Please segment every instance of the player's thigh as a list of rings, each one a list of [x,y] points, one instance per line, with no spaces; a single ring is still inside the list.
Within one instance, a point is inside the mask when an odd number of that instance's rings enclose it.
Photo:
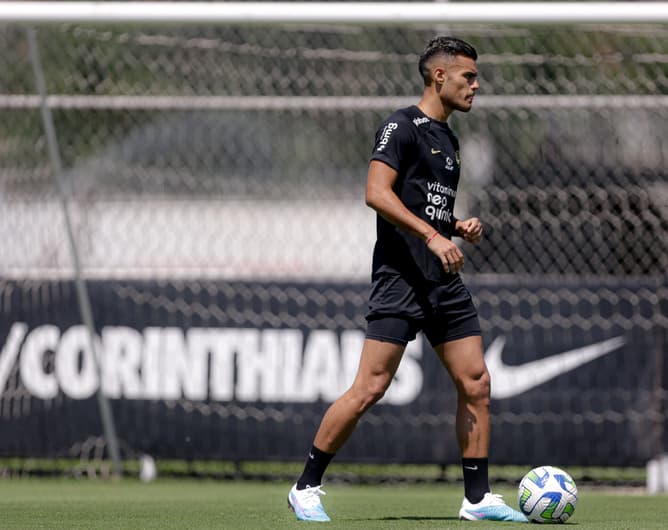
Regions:
[[[388,386],[395,374],[402,358],[406,346],[400,344],[372,339],[367,338],[364,342],[357,373],[353,385],[355,387],[384,386]]]
[[[485,364],[482,339],[480,335],[474,335],[438,344],[434,348],[435,352],[451,376],[457,386],[474,384],[480,381],[489,387],[489,375]]]

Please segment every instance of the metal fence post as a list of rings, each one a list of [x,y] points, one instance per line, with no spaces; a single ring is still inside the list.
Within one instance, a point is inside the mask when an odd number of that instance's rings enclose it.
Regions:
[[[122,465],[111,407],[102,390],[102,377],[100,353],[96,345],[94,320],[86,284],[82,274],[80,259],[73,230],[66,184],[62,169],[62,163],[53,118],[48,105],[46,87],[37,41],[35,28],[27,28],[27,36],[37,91],[39,95],[42,119],[47,141],[49,157],[57,184],[58,193],[65,221],[68,238],[70,253],[74,268],[74,279],[79,307],[82,320],[88,331],[89,345],[100,383],[96,394],[105,437],[109,454],[112,461],[114,474],[120,476],[122,472]]]

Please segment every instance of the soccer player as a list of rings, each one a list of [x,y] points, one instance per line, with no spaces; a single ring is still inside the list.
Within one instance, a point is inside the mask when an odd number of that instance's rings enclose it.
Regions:
[[[490,433],[490,377],[484,362],[481,332],[474,304],[458,273],[464,265],[463,253],[450,239],[454,235],[472,243],[479,243],[484,228],[477,217],[459,221],[453,214],[460,169],[459,143],[446,121],[454,111],[468,112],[472,107],[475,93],[479,87],[476,64],[477,52],[470,44],[452,37],[436,37],[428,43],[419,60],[419,72],[424,81],[424,91],[419,104],[394,112],[377,131],[367,177],[366,203],[377,212],[377,240],[374,248],[367,331],[357,374],[352,385],[327,411],[317,432],[302,475],[289,493],[288,504],[301,521],[330,521],[319,498],[325,493],[321,488],[323,474],[334,455],[348,439],[362,415],[385,394],[400,363],[406,345],[422,330],[453,380],[457,389],[456,435],[462,456],[465,495],[459,513],[460,519],[527,522],[525,516],[505,504],[499,495],[491,494],[488,482],[488,453]]]

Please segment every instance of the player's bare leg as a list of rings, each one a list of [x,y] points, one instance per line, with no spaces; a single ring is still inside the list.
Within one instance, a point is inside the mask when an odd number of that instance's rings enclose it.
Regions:
[[[354,430],[360,418],[375,403],[381,399],[392,381],[401,360],[405,347],[397,344],[369,339],[365,339],[357,374],[352,385],[327,411],[315,436],[314,446],[327,453],[334,454],[342,447]]]
[[[490,435],[490,376],[485,364],[481,336],[472,336],[435,346],[435,351],[450,374],[455,384],[458,396],[456,420],[456,434],[462,455],[465,489],[465,496],[459,513],[460,519],[523,522],[527,521],[523,514],[507,506],[500,496],[490,493],[488,478],[488,458]]]
[[[484,362],[482,340],[480,336],[473,336],[448,342],[435,347],[435,351],[451,376],[456,387],[458,396],[456,420],[456,432],[458,443],[464,458],[487,458],[489,449],[490,429],[490,377]]]
[[[352,385],[327,411],[316,434],[315,440],[303,473],[288,495],[288,505],[300,520],[319,522],[330,520],[323,507],[319,497],[325,493],[321,488],[322,475],[334,455],[349,438],[363,414],[367,410],[382,397],[389,386],[399,365],[405,347],[397,344],[369,339],[365,339],[357,374]]]

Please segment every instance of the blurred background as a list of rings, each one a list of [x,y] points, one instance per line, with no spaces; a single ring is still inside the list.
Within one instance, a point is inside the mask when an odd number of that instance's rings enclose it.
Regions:
[[[482,218],[486,237],[480,245],[460,244],[467,260],[463,276],[479,309],[487,355],[499,354],[507,366],[561,358],[562,368],[493,394],[493,459],[497,464],[642,467],[667,452],[668,200],[668,33],[662,24],[501,25],[299,25],[69,24],[39,25],[37,43],[63,165],[57,176],[50,158],[25,27],[0,26],[0,242],[0,457],[103,462],[110,457],[96,398],[98,392],[110,401],[121,459],[135,460],[146,454],[163,461],[302,461],[325,409],[353,379],[363,335],[376,218],[363,202],[366,171],[376,129],[394,109],[416,103],[422,90],[416,61],[427,40],[438,34],[452,34],[476,46],[481,88],[471,113],[453,115],[449,123],[460,138],[463,170],[455,214]],[[356,463],[453,465],[460,459],[454,435],[455,392],[425,340],[410,344],[391,393],[367,415],[337,460]],[[88,287],[100,364],[98,371],[80,313],[63,205],[71,215],[75,246]],[[558,355],[574,351],[570,366]]]

